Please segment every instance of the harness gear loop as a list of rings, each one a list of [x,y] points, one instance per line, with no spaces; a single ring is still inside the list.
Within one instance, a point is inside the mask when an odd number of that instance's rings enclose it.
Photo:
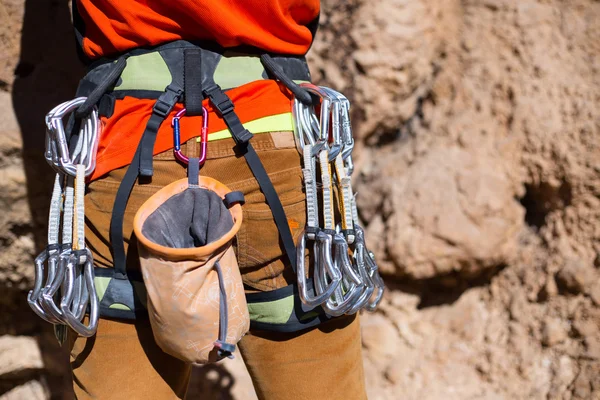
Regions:
[[[92,91],[87,97],[87,99],[79,106],[75,112],[75,118],[81,118],[89,114],[96,106],[100,101],[103,95],[107,92],[110,87],[114,86],[120,76],[127,65],[126,60],[126,56],[120,56],[117,60],[111,67],[110,71],[96,87]]]
[[[301,87],[286,75],[283,70],[273,59],[270,55],[266,54],[262,54],[260,57],[261,62],[265,68],[267,70],[286,86],[294,95],[299,101],[308,106],[313,105],[313,100],[309,93]]]

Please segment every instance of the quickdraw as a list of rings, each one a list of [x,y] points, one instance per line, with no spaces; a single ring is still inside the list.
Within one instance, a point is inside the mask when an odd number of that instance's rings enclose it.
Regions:
[[[309,306],[321,306],[326,314],[333,317],[348,314],[353,314],[363,308],[369,311],[374,311],[383,296],[384,286],[372,253],[368,251],[364,239],[364,231],[360,225],[351,180],[353,169],[352,152],[354,145],[349,116],[350,101],[336,90],[303,82],[301,87],[320,99],[320,110],[318,118],[315,108],[295,100],[293,110],[296,146],[302,157],[307,209],[307,227],[297,246],[298,271],[297,276],[301,301]],[[312,256],[315,261],[311,278],[316,296],[309,295],[310,280],[304,264],[308,240],[313,242]],[[322,204],[322,213],[319,217],[319,204]],[[337,202],[332,201],[335,195]]]
[[[69,150],[69,142],[65,133],[63,119],[86,101],[84,96],[61,104],[49,112],[46,117],[46,143],[45,158],[52,168],[57,172],[54,184],[50,207],[48,227],[48,246],[35,258],[35,275],[34,288],[28,293],[27,300],[33,311],[43,319],[55,325],[67,325],[82,336],[89,337],[96,333],[99,315],[98,299],[94,284],[93,258],[85,243],[84,208],[85,178],[91,174],[95,168],[100,125],[97,108],[93,109],[89,115],[80,121],[81,127],[72,154]],[[89,320],[87,326],[82,322],[89,306]],[[62,237],[59,242],[62,221]]]

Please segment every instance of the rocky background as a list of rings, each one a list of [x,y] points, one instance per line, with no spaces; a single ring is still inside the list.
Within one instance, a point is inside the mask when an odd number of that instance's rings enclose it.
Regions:
[[[359,138],[355,179],[362,219],[389,289],[378,312],[362,317],[365,364],[369,399],[600,399],[600,3],[596,0],[324,0],[320,33],[309,55],[315,80],[344,92],[351,98],[354,129]],[[67,1],[1,0],[0,5],[0,277],[0,399],[68,398],[68,361],[60,355],[50,328],[28,309],[24,292],[32,285],[32,260],[45,241],[45,223],[51,178],[40,152],[43,147],[43,115],[55,104],[71,97],[80,72],[72,42]],[[240,360],[197,371],[193,391],[217,399],[255,399],[252,386]]]

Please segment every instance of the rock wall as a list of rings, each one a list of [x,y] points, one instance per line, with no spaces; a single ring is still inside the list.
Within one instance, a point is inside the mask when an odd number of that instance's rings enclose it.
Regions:
[[[590,1],[412,1],[376,0],[353,2],[326,2],[322,34],[312,56],[322,81],[352,93],[354,122],[362,139],[357,180],[361,216],[367,225],[367,234],[391,289],[378,314],[364,317],[364,341],[371,398],[435,399],[440,398],[600,398],[599,359],[600,324],[598,268],[600,264],[600,162],[600,51],[600,4]],[[341,37],[345,48],[330,54],[329,47]]]
[[[356,180],[361,216],[389,289],[378,313],[362,316],[365,365],[370,399],[504,399],[600,399],[600,43],[600,2],[592,0],[499,0],[495,1],[449,0],[323,0],[320,33],[309,55],[313,75],[320,83],[341,90],[351,98],[354,130],[360,139],[356,151]],[[32,278],[31,260],[44,241],[46,207],[50,178],[48,168],[39,161],[43,140],[42,116],[53,104],[70,97],[79,72],[71,44],[66,1],[37,3],[12,0],[0,3],[0,41],[3,54],[0,69],[0,201],[6,212],[0,215],[0,336],[0,365],[12,365],[2,342],[42,348],[29,353],[44,363],[26,361],[8,371],[0,368],[0,398],[45,398],[48,392],[61,393],[69,379],[48,327],[34,317],[22,300]],[[224,370],[198,370],[194,390],[245,399],[255,398],[242,364],[237,363]]]

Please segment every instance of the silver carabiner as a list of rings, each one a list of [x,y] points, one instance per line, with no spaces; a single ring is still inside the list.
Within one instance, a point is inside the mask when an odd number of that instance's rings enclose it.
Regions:
[[[316,295],[314,296],[309,294],[307,278],[307,272],[305,266],[305,253],[307,236],[305,231],[301,236],[297,246],[297,279],[299,287],[299,294],[303,303],[311,307],[315,307],[324,303],[334,292],[338,286],[342,278],[338,270],[334,268],[331,259],[320,262],[316,260],[317,254],[315,252],[315,264],[314,279],[315,283],[314,287]],[[317,281],[318,277],[317,271],[323,264],[325,268],[324,274],[328,276],[331,281],[326,285],[317,286]],[[315,241],[315,247],[319,241],[326,242],[330,239],[322,232],[318,232]]]
[[[293,130],[295,142],[298,153],[302,155],[304,151],[305,141],[304,131],[303,120],[304,109],[302,103],[295,97],[293,104],[292,110],[293,126]]]
[[[315,136],[315,142],[319,141],[323,142],[329,152],[329,144],[328,146],[329,137],[330,113],[332,102],[331,97],[322,88],[310,83],[301,83],[300,86],[321,98],[321,105],[320,116],[318,122],[318,131],[314,130],[317,123],[316,116],[310,118],[311,130]]]
[[[327,314],[334,316],[340,316],[348,312],[354,305],[359,298],[363,293],[363,283],[361,277],[353,270],[351,261],[348,256],[348,245],[342,235],[336,233],[333,237],[334,257],[334,264],[338,270],[342,271],[343,276],[342,281],[332,296],[323,304],[323,308]],[[317,285],[321,284],[321,280],[318,280]]]
[[[297,149],[300,154],[304,154],[304,147],[310,144],[312,147],[311,155],[314,156],[327,144],[324,140],[320,139],[319,126],[318,120],[312,109],[303,104],[299,100],[295,99],[293,108],[294,128],[294,133]]]
[[[46,144],[45,157],[47,161],[56,171],[68,174],[74,176],[76,172],[75,168],[75,164],[84,164],[86,167],[86,176],[89,176],[95,168],[97,147],[100,134],[100,126],[97,107],[93,108],[89,115],[82,119],[78,142],[73,155],[70,154],[66,134],[64,128],[63,118],[69,113],[73,111],[86,101],[86,97],[80,97],[61,104],[52,110],[47,114],[45,119],[47,128],[46,135]]]
[[[378,268],[375,262],[373,252],[367,251],[366,257],[367,265],[370,270],[370,276],[374,283],[376,291],[373,298],[371,298],[365,308],[368,311],[374,311],[382,299],[385,290],[385,286],[383,280],[378,272]]]
[[[342,117],[342,97],[345,99],[340,93],[330,88],[325,87],[321,87],[322,90],[329,95],[332,103],[331,114],[331,122],[332,140],[330,145],[329,154],[330,161],[332,161],[343,151],[341,117]]]
[[[353,258],[354,264],[358,269],[364,284],[363,292],[353,307],[349,310],[347,314],[351,314],[355,313],[366,305],[375,290],[375,286],[367,270],[367,267],[364,259],[365,251],[364,243],[360,242],[360,238],[358,243],[357,243],[353,254]]]
[[[73,289],[74,293],[70,308],[70,312],[74,315],[76,319],[80,321],[85,314],[88,305],[89,299],[89,293],[86,285],[84,272],[83,268],[78,268],[78,265],[74,265],[73,272],[75,275]],[[62,309],[62,298],[61,300],[61,311]],[[67,297],[66,293],[63,298]],[[67,270],[67,274],[71,272]],[[69,287],[67,284],[67,290]],[[64,309],[63,312],[64,315]]]
[[[40,300],[40,305],[45,312],[62,323],[65,323],[62,312],[53,300],[60,288],[62,293],[65,291],[65,258],[70,254],[70,250],[66,250],[56,254],[50,255],[48,259],[49,270],[52,269],[55,271],[54,279],[42,289]]]
[[[378,271],[378,267],[374,259],[373,253],[368,250],[366,246],[364,231],[358,224],[355,224],[356,239],[355,240],[357,244],[356,253],[360,264],[363,264],[369,277],[373,284],[374,291],[373,296],[370,296],[368,302],[364,308],[368,311],[374,311],[383,297],[385,289],[385,285]]]
[[[65,276],[66,282],[66,290],[61,302],[61,308],[66,322],[75,332],[84,337],[89,337],[94,335],[97,329],[99,314],[99,303],[94,284],[94,276],[92,255],[88,248],[80,251],[75,251],[71,253],[66,267],[67,271]],[[76,279],[76,268],[83,265],[83,282],[86,284],[86,291],[89,295],[90,313],[89,322],[87,326],[81,322],[85,311],[82,312],[78,310],[74,313],[72,309],[73,300],[75,296],[74,287]],[[83,264],[81,264],[79,252],[85,252]]]
[[[43,282],[44,270],[45,270],[44,265],[48,261],[50,250],[47,248],[40,253],[35,259],[35,280],[33,289],[28,292],[27,299],[28,303],[33,311],[40,317],[46,321],[53,324],[60,324],[61,321],[45,311],[40,305],[40,298],[42,294],[42,290],[43,286],[48,285],[53,281],[55,273],[55,269],[47,268],[46,283]]]

